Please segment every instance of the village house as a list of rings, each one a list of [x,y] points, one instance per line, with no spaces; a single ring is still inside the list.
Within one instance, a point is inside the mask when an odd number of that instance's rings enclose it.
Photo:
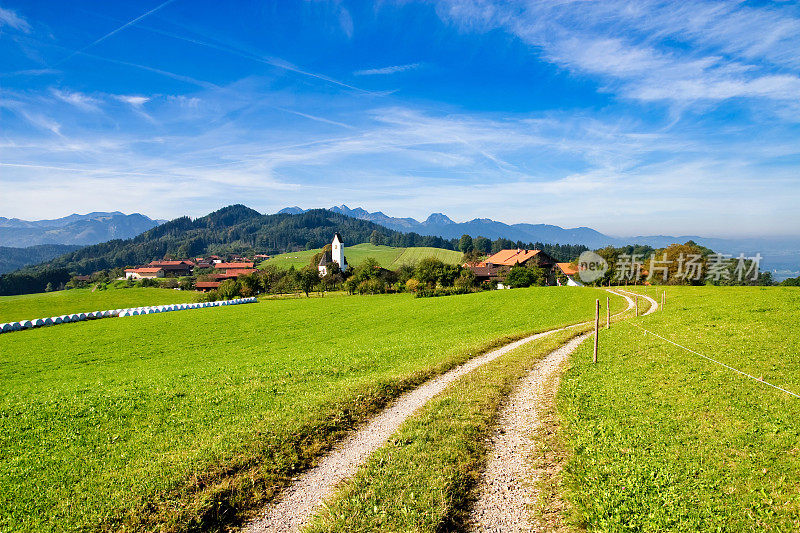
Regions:
[[[159,261],[153,261],[149,263],[148,267],[163,269],[166,277],[175,277],[188,276],[192,274],[192,270],[195,265],[193,262],[186,260],[181,260],[177,261],[171,260],[163,260]]]
[[[195,290],[202,292],[207,292],[211,290],[218,289],[222,282],[216,281],[198,281],[195,285]]]
[[[163,268],[157,267],[139,267],[135,268],[125,269],[125,278],[137,280],[141,279],[147,279],[162,278],[166,276]]]
[[[566,281],[563,285],[570,286],[583,286],[576,278],[579,272],[578,268],[570,263],[557,263],[557,267],[561,273],[566,277]],[[562,281],[557,280],[559,285],[562,285]]]
[[[333,263],[337,263],[343,273],[348,267],[344,253],[344,245],[343,240],[340,234],[336,231],[331,244],[331,250],[324,253],[318,265],[318,268],[320,276],[325,276],[328,270],[328,266]]]
[[[548,254],[540,250],[508,249],[501,250],[476,264],[467,266],[474,274],[477,282],[492,281],[500,281],[504,279],[507,272],[515,265],[525,266],[535,264],[547,273],[547,284],[556,284],[555,270],[557,262]]]
[[[246,275],[255,272],[254,263],[250,262],[237,262],[225,263],[219,262],[221,263],[215,263],[214,266],[216,272],[215,276],[215,280],[234,279],[241,275]]]

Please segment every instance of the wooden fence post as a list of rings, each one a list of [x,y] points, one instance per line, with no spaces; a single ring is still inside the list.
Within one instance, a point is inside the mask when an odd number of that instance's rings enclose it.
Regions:
[[[598,358],[598,346],[599,324],[599,320],[600,300],[596,298],[595,328],[594,341],[593,363],[596,363]]]
[[[610,329],[610,300],[608,296],[607,298],[606,306],[607,308],[607,314],[606,329]]]

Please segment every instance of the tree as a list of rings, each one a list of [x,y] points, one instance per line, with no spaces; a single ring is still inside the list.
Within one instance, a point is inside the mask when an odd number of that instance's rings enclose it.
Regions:
[[[461,270],[459,266],[446,264],[435,258],[425,258],[418,263],[413,277],[421,283],[430,287],[434,287],[438,284],[442,286],[452,286],[455,280],[458,276]]]
[[[299,271],[298,279],[300,287],[308,297],[311,290],[320,282],[319,272],[316,267],[307,266]]]
[[[477,236],[473,241],[473,249],[483,255],[487,255],[491,253],[492,247],[492,242],[488,238],[481,236]]]
[[[475,275],[471,270],[465,269],[461,271],[461,272],[458,278],[454,282],[453,286],[464,291],[468,291],[475,286]]]
[[[463,254],[462,258],[462,262],[469,265],[473,265],[481,261],[485,254],[475,249]]]
[[[462,253],[466,254],[473,249],[473,241],[471,235],[465,234],[460,237],[459,243],[459,249]]]
[[[320,279],[323,286],[323,290],[336,289],[337,285],[341,284],[344,280],[344,276],[338,263],[332,262],[327,266],[325,275]]]
[[[54,289],[52,283],[53,282],[48,282],[45,289],[45,292],[52,292]]]
[[[510,287],[529,287],[532,285],[544,285],[546,281],[546,278],[543,270],[535,265],[530,266],[514,265],[508,273],[506,277],[506,284]]]
[[[380,245],[384,244],[384,236],[377,230],[373,230],[370,236],[369,240],[370,244],[375,245]]]
[[[492,243],[491,252],[496,253],[502,250],[515,248],[515,244],[514,242],[504,238],[499,238]]]
[[[216,290],[220,299],[226,300],[235,298],[240,295],[240,285],[238,280],[233,279],[229,279],[222,282]]]

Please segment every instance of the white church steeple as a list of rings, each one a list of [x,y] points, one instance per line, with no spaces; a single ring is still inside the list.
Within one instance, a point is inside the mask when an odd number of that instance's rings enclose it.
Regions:
[[[346,270],[347,266],[344,255],[344,244],[340,234],[336,232],[332,241],[332,249],[331,251],[332,261],[338,263],[340,267],[343,272]]]
[[[325,276],[327,273],[327,265],[334,262],[338,264],[343,273],[347,268],[346,259],[344,255],[344,245],[343,240],[340,234],[336,231],[331,244],[331,251],[324,253],[319,263],[318,269],[321,276]]]

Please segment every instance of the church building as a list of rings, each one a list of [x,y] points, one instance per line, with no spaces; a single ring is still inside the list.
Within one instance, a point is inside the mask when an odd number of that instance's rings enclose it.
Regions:
[[[346,259],[344,255],[344,245],[340,234],[336,231],[331,244],[331,250],[324,253],[318,265],[319,272],[320,276],[326,276],[328,267],[331,263],[337,263],[343,273],[347,268]]]

